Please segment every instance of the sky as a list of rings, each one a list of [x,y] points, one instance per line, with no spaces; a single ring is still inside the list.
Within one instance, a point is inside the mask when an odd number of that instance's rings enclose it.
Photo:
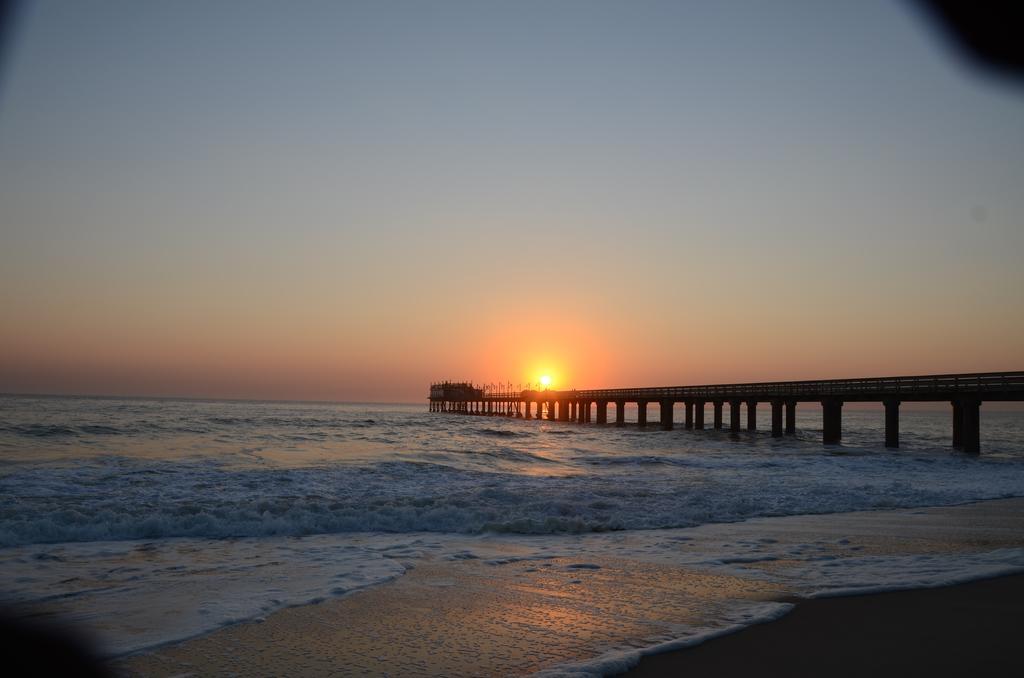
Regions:
[[[956,57],[911,4],[890,1],[524,2],[105,2],[30,2],[21,14],[0,81],[0,392],[422,402],[431,380],[456,379],[526,385],[549,373],[555,388],[596,388],[1024,369],[1024,86],[980,75]]]

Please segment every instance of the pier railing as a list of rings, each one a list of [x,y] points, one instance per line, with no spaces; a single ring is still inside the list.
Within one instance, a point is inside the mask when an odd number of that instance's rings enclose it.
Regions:
[[[818,380],[743,383],[639,388],[582,390],[567,392],[570,397],[598,400],[634,400],[691,399],[722,400],[760,398],[796,398],[804,400],[820,397],[838,397],[850,400],[877,400],[884,397],[903,397],[918,400],[943,400],[951,397],[975,394],[984,399],[1019,399],[1024,393],[1024,371],[1006,372]]]

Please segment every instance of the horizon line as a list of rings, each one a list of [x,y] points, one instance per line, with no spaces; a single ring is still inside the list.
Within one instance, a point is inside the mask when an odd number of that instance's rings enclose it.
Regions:
[[[330,404],[371,405],[420,405],[420,401],[346,400],[301,399],[277,398],[256,398],[204,396],[161,395],[101,394],[79,393],[43,393],[21,392],[0,392],[0,397],[74,398],[123,400],[127,399],[142,400],[210,401],[215,402],[264,403]],[[428,401],[429,397],[423,400]]]

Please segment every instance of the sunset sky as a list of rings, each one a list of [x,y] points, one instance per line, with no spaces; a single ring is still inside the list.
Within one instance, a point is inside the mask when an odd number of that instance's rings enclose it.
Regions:
[[[1024,369],[1024,86],[971,71],[907,3],[884,0],[857,2],[68,2],[32,2],[21,17],[0,78],[0,392],[166,395],[254,398],[423,401],[431,379],[531,382],[548,372],[556,389]]]

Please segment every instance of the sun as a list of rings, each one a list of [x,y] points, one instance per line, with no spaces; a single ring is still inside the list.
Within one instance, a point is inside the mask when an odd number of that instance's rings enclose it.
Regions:
[[[542,386],[546,387],[550,386],[551,382],[551,377],[547,375],[545,375],[540,377],[540,382]]]

